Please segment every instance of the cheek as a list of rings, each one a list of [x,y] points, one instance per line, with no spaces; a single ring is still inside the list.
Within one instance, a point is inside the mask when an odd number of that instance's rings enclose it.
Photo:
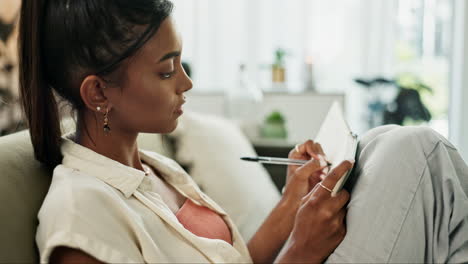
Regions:
[[[177,126],[175,108],[179,101],[174,84],[169,80],[162,81],[156,74],[138,73],[127,80],[123,89],[117,92],[115,103],[114,122],[118,122],[121,129],[129,129],[133,131],[152,133],[164,133],[169,132]]]
[[[165,84],[159,81],[151,80],[144,81],[142,80],[138,82],[134,82],[134,84],[126,90],[122,97],[122,107],[127,113],[125,114],[126,118],[142,121],[149,120],[157,121],[158,120],[164,120],[172,117],[172,114],[174,110],[174,96],[171,92],[170,87],[165,86]]]
[[[129,94],[127,97],[129,99],[129,103],[132,104],[131,108],[137,110],[141,114],[148,114],[160,116],[161,115],[167,115],[167,112],[171,110],[170,105],[171,98],[166,94],[156,91],[143,90],[145,91],[141,91]]]

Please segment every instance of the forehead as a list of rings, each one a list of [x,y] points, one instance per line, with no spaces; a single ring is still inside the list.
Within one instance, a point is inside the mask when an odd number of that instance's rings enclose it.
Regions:
[[[182,47],[181,39],[174,22],[172,18],[168,16],[162,23],[156,34],[151,38],[148,41],[141,49],[138,56],[147,60],[151,60],[156,63],[166,54],[169,52],[180,51]]]

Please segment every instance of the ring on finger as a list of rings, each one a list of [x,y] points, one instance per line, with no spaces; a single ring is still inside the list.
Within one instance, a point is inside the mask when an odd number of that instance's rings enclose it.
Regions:
[[[300,153],[299,148],[299,144],[298,144],[296,145],[295,146],[295,151],[299,153]]]
[[[322,184],[322,182],[317,183],[320,185],[318,186],[320,186],[329,192],[332,193],[332,190],[329,188]]]

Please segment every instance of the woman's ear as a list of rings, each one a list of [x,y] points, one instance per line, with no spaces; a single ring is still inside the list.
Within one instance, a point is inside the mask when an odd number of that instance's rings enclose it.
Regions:
[[[90,75],[85,78],[82,83],[80,89],[80,95],[86,107],[92,111],[105,111],[106,109],[110,110],[111,107],[107,97],[105,96],[104,89],[106,89],[106,83],[99,77],[94,75]]]

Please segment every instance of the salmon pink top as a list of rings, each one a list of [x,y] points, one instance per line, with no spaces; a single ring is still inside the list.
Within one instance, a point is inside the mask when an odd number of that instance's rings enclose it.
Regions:
[[[206,207],[198,205],[189,199],[187,199],[182,206],[176,214],[176,216],[180,223],[188,230],[199,237],[203,237],[211,239],[220,239],[232,245],[232,239],[231,232],[227,225],[222,217],[213,211]]]

